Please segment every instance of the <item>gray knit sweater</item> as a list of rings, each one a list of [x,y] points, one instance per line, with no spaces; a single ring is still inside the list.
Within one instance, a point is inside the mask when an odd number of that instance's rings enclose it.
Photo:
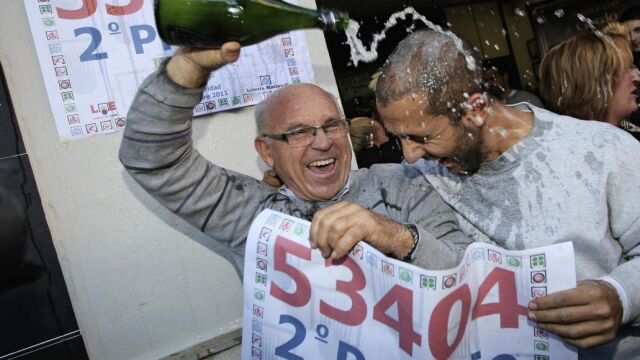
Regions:
[[[167,208],[205,233],[214,241],[220,243],[231,251],[237,269],[243,270],[244,247],[249,228],[255,216],[266,207],[309,220],[317,210],[345,199],[401,223],[415,224],[418,229],[420,240],[413,264],[424,268],[441,269],[455,266],[471,240],[460,231],[454,213],[423,177],[413,169],[398,164],[378,166],[351,172],[349,186],[336,199],[326,202],[306,202],[287,195],[287,191],[278,191],[251,177],[219,167],[208,161],[193,148],[191,136],[192,108],[200,101],[203,89],[186,89],[172,82],[162,68],[147,78],[141,86],[130,108],[119,155],[122,163],[134,179],[148,192]]]
[[[577,280],[602,278],[619,287],[624,307],[624,326],[619,337],[608,346],[580,352],[580,359],[640,359],[640,260],[637,256],[640,252],[640,143],[627,133],[608,124],[592,121],[585,121],[555,114],[539,108],[532,107],[535,117],[533,129],[529,136],[492,162],[484,163],[477,174],[470,177],[457,177],[436,164],[424,161],[416,165],[456,213],[463,231],[478,241],[490,242],[513,251],[569,241],[574,243]]]

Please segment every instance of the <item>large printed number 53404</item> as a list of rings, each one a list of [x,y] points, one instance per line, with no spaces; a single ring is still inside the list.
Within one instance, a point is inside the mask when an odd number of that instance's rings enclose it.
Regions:
[[[518,328],[518,316],[526,316],[526,308],[517,303],[516,286],[514,272],[496,267],[484,280],[478,289],[477,300],[472,305],[471,292],[468,285],[464,284],[444,298],[435,306],[428,322],[429,326],[428,346],[431,353],[436,359],[445,359],[450,357],[459,345],[464,335],[469,316],[472,321],[484,316],[500,315],[500,328]],[[373,319],[398,332],[399,347],[410,356],[413,354],[413,345],[422,346],[422,337],[413,327],[413,290],[395,284],[374,306],[373,311]],[[276,240],[274,248],[274,270],[288,275],[296,284],[294,292],[288,293],[274,282],[271,283],[270,295],[293,307],[301,307],[309,304],[312,288],[308,277],[301,271],[287,263],[287,254],[306,260],[311,261],[311,249],[280,236]],[[352,258],[346,257],[338,261],[326,260],[325,267],[334,266],[344,266],[353,274],[350,281],[337,280],[335,289],[348,297],[351,301],[351,308],[346,310],[336,308],[321,300],[319,307],[320,313],[347,326],[357,326],[363,323],[367,316],[367,305],[365,299],[358,293],[366,287],[366,279],[359,265]],[[449,343],[446,335],[452,309],[458,301],[462,306],[458,331],[453,343]],[[496,286],[498,286],[499,301],[495,303],[484,303],[486,296]],[[395,304],[397,304],[397,318],[393,318],[386,313]]]

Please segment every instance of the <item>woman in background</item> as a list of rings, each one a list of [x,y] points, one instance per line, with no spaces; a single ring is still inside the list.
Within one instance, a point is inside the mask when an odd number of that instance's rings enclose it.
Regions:
[[[611,23],[601,31],[577,34],[555,46],[545,54],[540,66],[541,94],[551,110],[559,114],[566,115],[585,120],[598,120],[617,126],[627,117],[638,109],[636,92],[640,83],[640,77],[634,65],[628,32],[622,23]]]

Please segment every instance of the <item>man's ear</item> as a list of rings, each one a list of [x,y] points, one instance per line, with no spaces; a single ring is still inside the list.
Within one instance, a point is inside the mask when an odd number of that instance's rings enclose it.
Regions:
[[[488,100],[483,94],[479,93],[473,93],[467,100],[467,109],[462,119],[463,123],[468,126],[481,127],[485,124],[488,114]]]
[[[269,145],[268,140],[261,136],[255,138],[254,142],[254,146],[256,150],[261,158],[269,167],[273,167],[274,161],[271,153],[271,149]]]

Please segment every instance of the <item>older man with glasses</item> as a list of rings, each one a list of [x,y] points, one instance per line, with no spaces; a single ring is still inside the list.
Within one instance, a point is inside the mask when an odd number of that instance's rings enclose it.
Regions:
[[[348,138],[348,122],[344,119],[334,98],[327,92],[312,84],[288,85],[275,93],[256,108],[256,122],[259,135],[255,140],[255,147],[261,158],[276,171],[284,184],[280,189],[275,189],[251,177],[224,169],[209,162],[193,149],[191,137],[192,108],[200,101],[204,87],[211,72],[238,59],[240,48],[238,43],[227,43],[219,50],[181,50],[143,83],[131,107],[120,151],[120,158],[125,167],[136,181],[167,208],[231,250],[236,266],[241,272],[247,234],[254,217],[266,207],[312,221],[311,236],[312,246],[320,249],[324,257],[341,258],[359,241],[365,241],[384,253],[418,266],[435,269],[449,268],[457,263],[470,239],[460,231],[454,214],[422,176],[401,165],[386,165],[351,172],[351,148]]]

